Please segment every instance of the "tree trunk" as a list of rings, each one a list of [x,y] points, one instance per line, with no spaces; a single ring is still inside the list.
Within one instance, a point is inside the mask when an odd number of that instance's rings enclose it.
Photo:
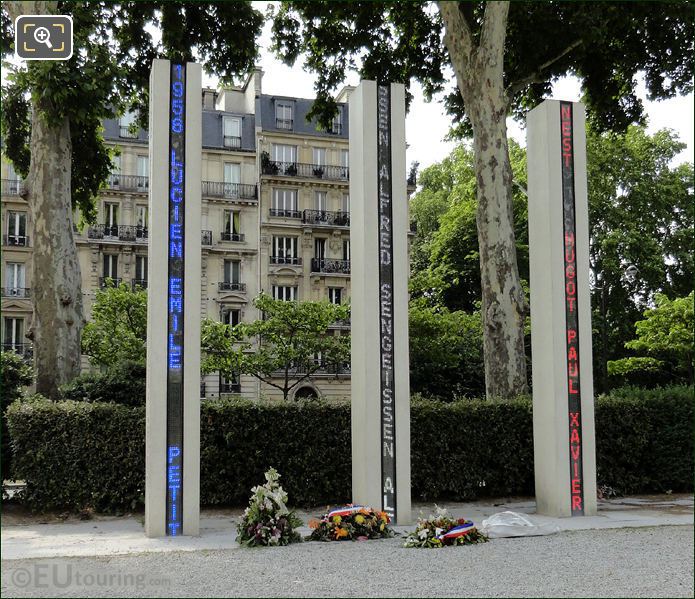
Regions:
[[[41,98],[41,90],[33,90],[30,145],[31,159],[27,184],[29,205],[34,226],[32,264],[33,323],[27,335],[33,341],[37,392],[52,398],[58,398],[58,386],[71,380],[80,373],[81,333],[84,322],[82,307],[81,274],[73,232],[71,196],[71,174],[72,152],[69,121],[66,117],[57,122],[47,118],[51,108],[49,99]],[[37,2],[8,2],[8,9],[13,19],[20,14],[50,14],[55,3]]]
[[[458,8],[458,2],[440,2],[439,7],[445,27],[445,41],[474,133],[474,148],[478,203],[477,224],[480,255],[486,396],[508,398],[527,392],[527,370],[524,343],[524,321],[526,313],[526,303],[518,271],[512,209],[512,173],[508,151],[506,121],[508,102],[504,89],[503,64],[508,9],[508,2],[487,2],[479,42],[475,44],[468,24]]]

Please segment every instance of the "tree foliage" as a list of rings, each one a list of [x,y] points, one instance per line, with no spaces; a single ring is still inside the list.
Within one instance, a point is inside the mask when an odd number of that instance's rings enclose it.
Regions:
[[[124,282],[117,286],[110,285],[96,292],[96,299],[92,308],[91,320],[85,326],[82,339],[82,350],[94,366],[111,367],[128,361],[145,364],[146,356],[147,316],[147,291],[141,289],[131,290]]]
[[[479,253],[476,218],[477,213],[476,178],[473,153],[467,144],[461,144],[440,162],[424,169],[420,177],[421,190],[410,201],[411,218],[416,222],[418,234],[414,242],[412,256],[414,282],[410,289],[416,297],[424,292],[421,271],[427,270],[430,286],[425,290],[439,295],[443,304],[452,310],[474,311],[481,300],[481,287]],[[510,140],[510,156],[515,185],[513,199],[515,236],[519,270],[523,285],[527,285],[529,274],[526,182],[526,152],[514,140]]]
[[[263,318],[251,323],[240,323],[234,327],[206,320],[202,326],[203,372],[219,372],[230,379],[240,374],[250,375],[281,391],[285,400],[294,388],[307,381],[320,371],[339,373],[350,360],[350,337],[346,335],[335,335],[329,330],[329,326],[349,318],[349,306],[320,302],[288,302],[276,300],[262,293],[253,303],[263,314]]]
[[[670,300],[665,294],[656,294],[656,307],[645,311],[644,318],[635,323],[636,337],[625,344],[626,348],[635,352],[638,356],[626,357],[609,363],[609,373],[621,380],[643,370],[653,373],[666,372],[671,380],[677,380],[693,383],[693,332],[694,320],[693,291],[688,296]]]
[[[449,400],[460,397],[480,397],[484,392],[484,375],[482,345],[482,320],[479,312],[468,313],[461,311],[450,312],[446,307],[430,307],[419,300],[410,303],[409,314],[410,365],[410,384],[411,392]]]

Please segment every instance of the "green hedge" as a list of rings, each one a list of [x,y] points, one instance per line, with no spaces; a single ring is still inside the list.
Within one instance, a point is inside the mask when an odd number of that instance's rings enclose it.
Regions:
[[[282,481],[294,505],[319,505],[349,500],[351,482],[349,405],[319,403],[268,403],[237,399],[204,400],[201,411],[201,500],[204,505],[245,505],[252,486],[262,482],[264,470],[273,465],[283,476]],[[8,413],[17,477],[28,482],[24,500],[33,509],[80,509],[88,505],[100,511],[120,511],[142,506],[144,491],[144,409],[114,404],[38,400],[12,404]],[[449,403],[427,400],[413,400],[411,412],[412,487],[414,499],[465,500],[486,496],[527,495],[533,494],[532,411],[528,398],[510,402],[460,401]],[[597,400],[596,419],[599,484],[606,484],[622,493],[674,491],[688,491],[693,489],[693,413],[692,388],[677,387],[647,391],[623,390]]]

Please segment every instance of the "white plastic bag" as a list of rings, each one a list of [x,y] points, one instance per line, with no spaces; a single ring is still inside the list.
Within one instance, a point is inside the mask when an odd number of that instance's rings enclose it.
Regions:
[[[491,538],[515,537],[538,536],[553,534],[560,531],[560,527],[556,525],[534,523],[531,518],[527,515],[509,511],[505,511],[493,515],[482,522],[482,532]]]

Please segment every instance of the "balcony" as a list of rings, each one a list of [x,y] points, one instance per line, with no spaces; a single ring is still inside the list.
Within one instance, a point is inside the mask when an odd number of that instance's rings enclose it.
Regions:
[[[311,262],[311,272],[314,273],[336,274],[349,275],[350,273],[350,260],[321,259],[313,258]]]
[[[139,289],[144,290],[148,288],[148,280],[146,279],[133,279],[131,283],[132,290],[135,291]]]
[[[221,241],[244,242],[245,240],[245,235],[240,233],[222,232],[221,235]]]
[[[2,179],[1,183],[3,195],[21,195],[24,189],[24,183],[22,180],[14,179]]]
[[[122,278],[116,277],[99,277],[99,285],[102,290],[108,287],[117,287],[122,283]]]
[[[285,209],[271,208],[269,211],[269,216],[272,217],[293,218],[298,219],[302,216],[300,211],[296,210],[289,210]]]
[[[289,130],[293,130],[293,119],[284,119],[276,118],[276,128],[278,129]]]
[[[235,136],[227,136],[225,135],[223,139],[223,144],[225,148],[232,149],[241,149],[241,144],[242,138]]]
[[[26,359],[30,359],[33,355],[33,348],[32,344],[24,343],[2,342],[2,351],[13,352],[20,355]]]
[[[230,282],[224,281],[218,283],[218,291],[235,291],[246,292],[246,284],[238,282]]]
[[[307,224],[342,227],[350,227],[350,216],[348,212],[337,212],[314,210],[304,210],[302,214],[302,222]]]
[[[255,184],[230,183],[209,181],[202,181],[202,196],[210,198],[240,199],[253,200],[257,200],[257,189]]]
[[[102,239],[114,241],[135,242],[146,243],[148,238],[148,228],[140,226],[116,225],[99,224],[89,227],[87,231],[87,237],[91,239]]]
[[[307,365],[299,365],[291,367],[290,371],[293,377],[294,376],[307,373],[311,369],[315,375],[351,375],[351,363],[338,364],[332,363],[331,364],[321,361],[314,363],[319,368],[314,370]],[[284,371],[276,371],[274,375],[284,377]]]
[[[2,297],[15,298],[27,298],[31,297],[31,288],[7,287],[2,287]]]
[[[204,246],[212,246],[212,231],[208,230],[204,230],[200,233],[202,233],[201,240],[201,244]]]
[[[128,126],[119,126],[119,137],[129,139],[137,139],[139,134],[138,128],[132,129]]]
[[[29,237],[25,235],[8,234],[3,236],[3,246],[29,247]]]
[[[129,175],[125,175],[118,173],[111,173],[107,179],[107,188],[113,190],[147,193],[149,186],[149,176]]]
[[[275,175],[310,178],[326,180],[345,181],[349,181],[349,167],[343,166],[335,166],[293,162],[281,162],[267,159],[262,161],[261,168],[262,174],[269,175]]]
[[[302,265],[302,258],[295,256],[286,256],[288,257],[280,256],[270,256],[270,265],[293,265],[297,266]]]

